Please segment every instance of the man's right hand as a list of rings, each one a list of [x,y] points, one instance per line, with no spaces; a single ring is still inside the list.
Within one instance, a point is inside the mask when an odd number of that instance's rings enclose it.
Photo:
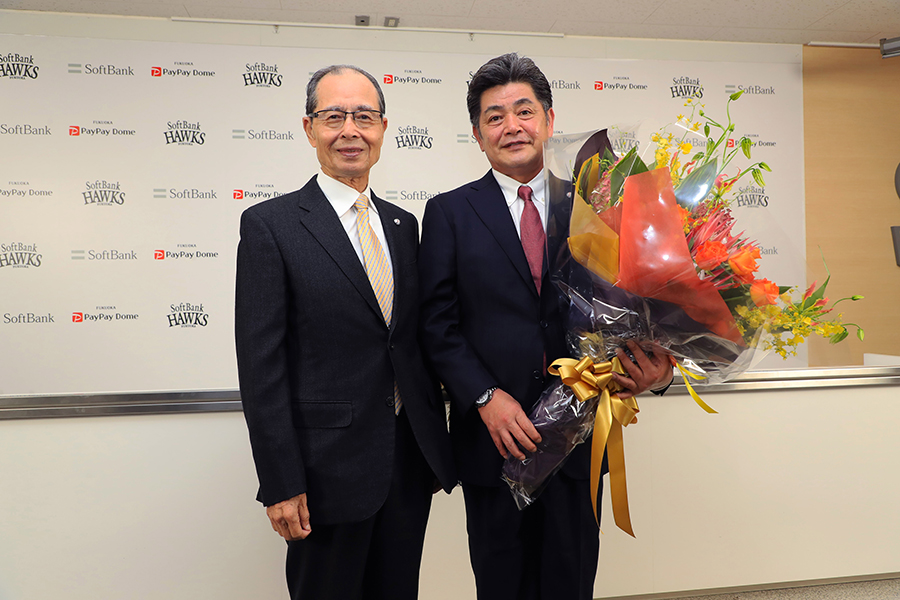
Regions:
[[[306,493],[294,497],[271,506],[267,507],[266,511],[274,530],[286,540],[293,541],[306,538],[311,532]]]
[[[504,391],[498,389],[493,392],[492,398],[485,406],[478,408],[479,413],[489,432],[496,447],[503,458],[507,458],[509,452],[519,460],[524,460],[525,456],[518,445],[533,453],[537,449],[535,444],[541,442],[541,437],[517,401]]]

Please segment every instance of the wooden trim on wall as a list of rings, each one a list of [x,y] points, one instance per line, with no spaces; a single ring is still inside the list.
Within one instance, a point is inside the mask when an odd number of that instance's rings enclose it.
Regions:
[[[862,343],[853,336],[837,346],[820,339],[810,339],[809,366],[842,366],[863,364],[863,353],[900,355],[900,269],[895,262],[890,225],[900,225],[900,199],[894,188],[894,174],[900,159],[900,58],[882,59],[878,49],[803,47],[805,181],[807,261],[810,267],[810,280],[824,281],[826,274],[821,257],[823,253],[832,277],[827,296],[832,300],[855,294],[865,295],[865,299],[856,303],[844,302],[838,308],[846,322],[858,322],[865,330],[865,339]]]

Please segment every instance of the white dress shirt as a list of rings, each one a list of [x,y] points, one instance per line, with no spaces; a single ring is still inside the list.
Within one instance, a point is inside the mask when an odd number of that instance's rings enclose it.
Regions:
[[[524,210],[524,200],[518,197],[518,188],[522,185],[526,185],[532,189],[532,199],[540,215],[542,226],[546,233],[546,213],[543,172],[538,173],[536,177],[526,184],[522,184],[515,180],[493,169],[491,170],[500,187],[506,201],[518,235],[521,239],[520,223],[522,214]]]
[[[317,180],[318,185],[337,214],[361,263],[365,267],[360,239],[357,228],[357,216],[354,205],[361,193],[329,176],[320,170]],[[369,223],[384,252],[389,267],[393,273],[391,256],[386,240],[382,224],[376,207],[372,200],[371,189],[367,187],[364,193],[369,199]]]

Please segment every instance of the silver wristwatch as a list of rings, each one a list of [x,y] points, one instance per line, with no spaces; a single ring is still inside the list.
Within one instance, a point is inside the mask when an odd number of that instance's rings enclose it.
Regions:
[[[493,394],[498,388],[497,386],[489,388],[476,399],[475,404],[476,408],[480,408],[485,406],[489,403],[492,398]]]

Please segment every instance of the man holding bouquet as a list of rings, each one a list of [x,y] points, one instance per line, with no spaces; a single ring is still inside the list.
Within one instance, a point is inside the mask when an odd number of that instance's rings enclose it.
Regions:
[[[309,81],[304,129],[321,167],[301,190],[252,206],[243,213],[237,261],[235,329],[241,395],[260,486],[258,498],[265,506],[273,529],[287,541],[287,581],[292,600],[414,600],[418,594],[418,579],[426,525],[433,492],[442,487],[449,493],[457,482],[447,435],[445,407],[425,368],[418,344],[417,223],[413,215],[374,196],[369,186],[369,170],[378,160],[387,123],[383,93],[374,77],[356,67],[340,65],[318,70]]]
[[[545,387],[548,363],[567,354],[563,317],[566,304],[548,276],[548,255],[554,257],[559,247],[546,248],[547,233],[558,244],[560,228],[567,228],[568,214],[546,214],[547,197],[543,174],[543,144],[553,133],[552,91],[546,77],[530,59],[512,53],[490,60],[477,71],[469,85],[467,103],[474,134],[492,169],[481,179],[430,199],[426,207],[419,255],[423,348],[451,397],[451,438],[465,497],[470,555],[480,600],[570,600],[592,598],[600,544],[589,492],[590,442],[579,445],[533,504],[521,512],[499,474],[506,455],[524,459],[522,448],[533,452],[541,438],[527,415]],[[614,375],[625,397],[668,386],[673,373],[665,356],[648,356],[636,345],[629,345],[635,361],[618,351],[628,376]]]

